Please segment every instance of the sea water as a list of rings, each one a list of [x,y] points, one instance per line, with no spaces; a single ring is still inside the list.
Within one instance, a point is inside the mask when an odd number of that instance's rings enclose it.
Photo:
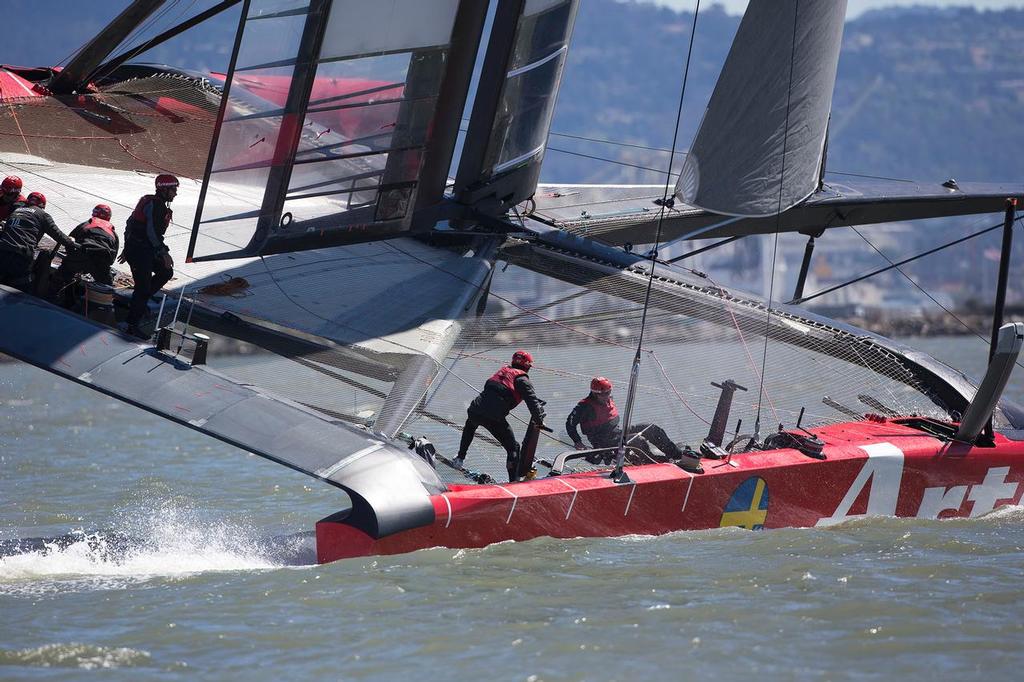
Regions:
[[[724,529],[649,537],[529,541],[471,550],[430,549],[404,555],[314,565],[312,523],[344,505],[340,491],[20,363],[0,367],[0,679],[82,679],[100,668],[117,679],[279,680],[284,679],[548,680],[803,679],[1016,679],[1024,661],[1024,509],[1006,507],[980,519],[938,521],[883,518],[862,519],[827,529],[787,529],[764,532]],[[984,367],[984,347],[973,338],[911,340],[912,344],[974,374]],[[1007,389],[1012,397],[1024,400],[1024,373]]]

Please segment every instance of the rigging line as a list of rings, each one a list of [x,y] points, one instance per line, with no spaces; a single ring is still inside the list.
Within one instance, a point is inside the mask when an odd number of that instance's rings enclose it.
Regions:
[[[615,146],[630,147],[644,150],[668,153],[672,151],[671,149],[649,146],[638,144],[600,138],[595,138],[579,135],[550,131],[548,135],[604,144]],[[461,118],[459,122],[469,124],[469,119],[465,118]],[[458,132],[466,133],[468,129],[460,127]]]
[[[663,364],[658,357],[656,352],[650,351],[651,357],[660,369],[665,380],[678,400],[684,405],[689,412],[699,420],[710,426],[711,422],[695,410],[685,399],[676,388]]]
[[[650,151],[669,153],[673,150],[663,148],[655,147],[632,143],[596,138],[564,133],[550,132],[551,136],[563,137],[566,138],[615,146],[633,148]]]
[[[626,162],[572,151],[551,146],[547,146],[546,150],[558,152],[580,157],[604,162],[626,167],[648,171],[660,174],[666,174],[665,170]],[[671,172],[671,163],[670,168],[667,174],[672,178],[680,174]]]
[[[788,142],[789,127],[795,58],[798,19],[800,2],[797,0],[794,6],[794,16],[791,49],[791,60],[787,91],[787,101],[780,173],[780,184],[778,196],[775,231],[773,244],[772,265],[767,304],[761,372],[759,387],[755,425],[755,437],[759,434],[760,428],[761,405],[764,394],[764,377],[766,367],[769,335],[770,331],[771,309],[774,291],[775,271],[782,211],[781,207],[785,183],[786,154]]]
[[[900,178],[895,178],[883,176],[872,175],[835,171],[830,170],[826,173],[837,175],[870,179],[884,180],[914,184],[915,180]]]
[[[155,14],[150,16],[144,21],[131,30],[129,34],[116,45],[113,46],[114,51],[121,45],[131,42],[151,29],[153,25],[157,23],[178,4],[179,0],[173,0],[168,4]]]
[[[932,254],[1001,228],[1004,224],[1000,222],[992,226],[945,244],[894,263],[887,267],[883,267],[843,283],[828,288],[802,298],[794,303],[802,305],[808,301],[833,292],[864,280]],[[1016,220],[1021,222],[1024,216]]]
[[[629,389],[620,432],[614,477],[618,479],[622,471],[625,455],[626,435],[630,427],[632,407],[639,376],[639,370],[643,348],[643,341],[649,305],[658,258],[658,254],[672,177],[672,169],[677,146],[686,88],[699,10],[700,0],[697,0],[685,62],[672,140],[671,150],[665,175],[665,182],[653,248],[651,252],[650,272],[645,293],[643,310],[635,355],[631,372]]]
[[[158,36],[154,36],[141,42],[134,47],[130,47],[123,52],[107,59],[105,63],[115,62],[113,66],[103,71],[97,71],[89,75],[90,79],[94,81],[107,76],[126,61],[133,59],[141,54],[145,53],[151,47],[150,42]],[[180,12],[176,18],[170,22],[173,25],[178,25],[182,17],[190,11],[195,5],[198,0],[191,0],[188,6]],[[141,36],[141,31],[138,35],[127,37],[122,43],[126,43]]]
[[[886,255],[860,232],[854,226],[850,227],[879,255],[888,262],[901,275],[916,288],[932,301],[937,306],[956,321],[964,328],[986,344],[989,344],[990,340],[970,326],[953,312],[945,307],[926,290],[916,282]],[[1019,361],[1014,361],[1015,365],[1024,368],[1024,364]],[[995,228],[991,228],[976,234],[983,234]],[[994,227],[1001,227],[1004,223],[999,223]],[[1017,218],[1016,221],[1021,221],[1021,218]]]
[[[725,297],[725,309],[728,313],[737,332],[742,347],[752,370],[759,382],[763,385],[763,371],[759,371],[751,353],[745,336],[733,310],[733,301],[731,297]],[[778,420],[778,414],[771,396],[766,394],[765,397],[776,420]],[[725,291],[725,287],[723,287],[716,282],[709,275],[708,279],[715,286]],[[760,394],[757,402],[760,407],[761,399]]]
[[[676,257],[667,260],[666,263],[671,265],[683,260],[717,248],[729,244],[748,235],[736,235],[719,241],[707,246],[696,249]],[[692,269],[679,266],[682,269],[692,272]]]

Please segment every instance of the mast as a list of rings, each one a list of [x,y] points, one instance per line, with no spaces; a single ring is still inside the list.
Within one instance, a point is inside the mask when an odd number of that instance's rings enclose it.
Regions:
[[[87,79],[109,54],[115,50],[125,39],[155,11],[164,4],[165,0],[133,0],[133,2],[80,50],[60,73],[55,76],[47,86],[54,94],[70,94],[87,84]]]

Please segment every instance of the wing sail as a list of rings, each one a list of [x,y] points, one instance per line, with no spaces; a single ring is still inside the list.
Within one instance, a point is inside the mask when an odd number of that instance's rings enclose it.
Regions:
[[[687,204],[720,214],[739,216],[762,216],[779,214],[811,195],[819,181],[847,2],[801,2],[797,0],[752,0],[743,18],[676,187],[676,196]]]
[[[433,154],[450,160],[454,142],[449,135],[433,133],[457,125],[468,84],[463,72],[471,68],[464,55],[475,53],[482,19],[479,3],[462,0],[246,0],[230,68],[224,83],[224,104],[213,141],[188,257],[205,260],[295,251],[399,235],[410,231],[423,168]],[[446,79],[466,86],[445,90],[446,102],[439,101]],[[444,177],[432,172],[429,183],[443,186]],[[453,50],[457,22],[465,33]],[[439,194],[437,187],[428,187],[430,196]]]

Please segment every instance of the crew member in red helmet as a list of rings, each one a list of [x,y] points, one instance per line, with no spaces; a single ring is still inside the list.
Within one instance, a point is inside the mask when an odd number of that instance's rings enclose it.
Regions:
[[[67,250],[69,254],[77,250],[77,245],[57,227],[49,213],[45,210],[46,197],[38,192],[31,192],[27,198],[24,205],[18,206],[4,222],[0,237],[0,284],[16,287],[27,293],[32,293],[32,266],[35,256],[35,250],[44,233],[47,234]]]
[[[576,428],[581,429],[594,448],[617,448],[622,437],[618,410],[612,398],[612,382],[604,377],[594,377],[591,382],[589,395],[578,403],[567,418],[565,427],[577,450],[587,449]],[[672,441],[658,424],[631,424],[627,432],[626,444],[638,448],[649,456],[648,462],[654,460],[649,444],[653,444],[671,460],[678,460],[683,468],[696,473],[702,471],[698,458],[686,456],[677,444]],[[609,464],[615,453],[610,451],[601,456],[595,456],[592,461],[604,460]],[[644,463],[643,459],[627,451],[627,460],[637,464]]]
[[[535,423],[543,425],[545,417],[544,402],[538,398],[527,374],[534,362],[530,353],[520,350],[513,354],[511,364],[501,368],[486,381],[483,391],[472,401],[467,411],[467,418],[463,431],[458,454],[458,463],[462,465],[478,427],[482,426],[498,440],[507,453],[507,463],[517,462],[519,445],[507,420],[507,415],[521,402],[525,402]]]
[[[146,313],[148,300],[168,282],[173,275],[174,262],[164,241],[164,235],[172,220],[172,211],[168,205],[176,197],[179,181],[174,175],[162,174],[155,178],[155,194],[142,196],[127,222],[124,250],[117,260],[121,263],[127,262],[130,267],[134,282],[134,289],[126,321],[128,333],[143,338],[147,336],[139,329],[139,325]]]
[[[0,184],[0,222],[7,219],[16,208],[26,202],[26,198],[20,194],[24,184],[19,176],[7,176]]]
[[[111,285],[112,281],[110,269],[119,250],[119,239],[114,226],[110,221],[112,216],[111,208],[105,204],[99,204],[92,210],[92,217],[74,228],[70,235],[81,248],[78,252],[64,258],[56,274],[64,286],[64,302],[66,307],[72,307],[74,303],[74,295],[73,288],[67,285],[77,273],[89,273],[97,283]]]

